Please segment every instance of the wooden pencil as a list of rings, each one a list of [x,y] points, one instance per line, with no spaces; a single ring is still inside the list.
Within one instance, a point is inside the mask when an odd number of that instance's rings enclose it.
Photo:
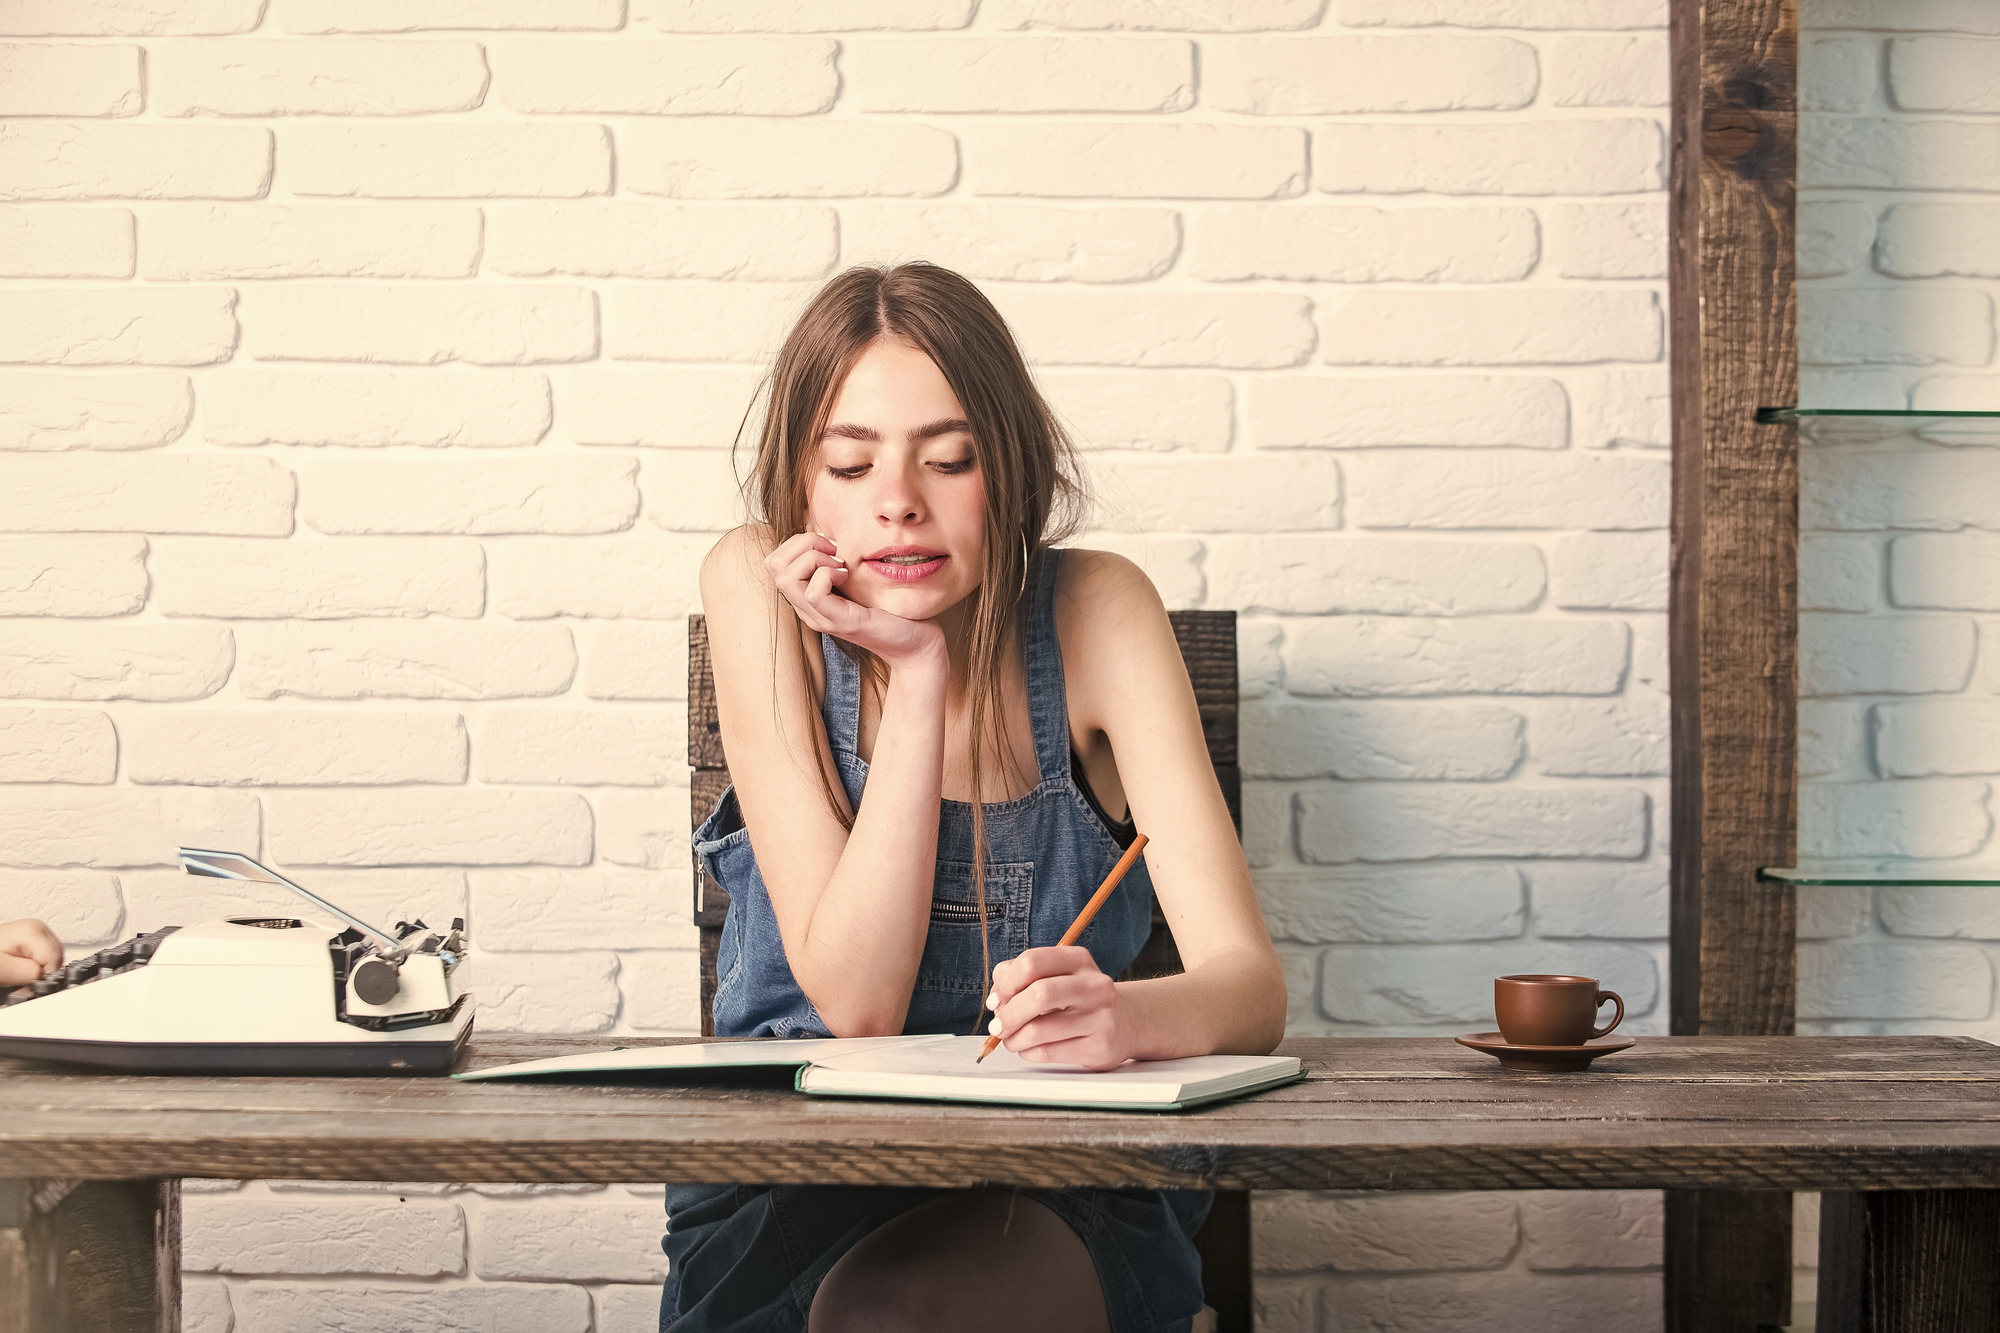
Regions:
[[[1061,938],[1057,947],[1073,945],[1141,854],[1148,841],[1147,834],[1139,833]],[[975,1062],[981,1062],[1001,1044],[1000,1036],[989,1036]]]

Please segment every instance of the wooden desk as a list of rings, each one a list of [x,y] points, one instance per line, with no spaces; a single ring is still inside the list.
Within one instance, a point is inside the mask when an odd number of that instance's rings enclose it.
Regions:
[[[954,1186],[993,1184],[1317,1189],[1710,1188],[1833,1192],[1828,1258],[1835,1309],[1822,1308],[1822,1328],[1969,1333],[2000,1327],[2000,1047],[1966,1038],[1649,1038],[1587,1075],[1521,1075],[1443,1039],[1297,1039],[1280,1048],[1307,1060],[1309,1080],[1241,1102],[1175,1115],[1072,1112],[803,1097],[781,1088],[460,1084],[441,1079],[107,1078],[0,1060],[0,1288],[39,1290],[37,1322],[12,1325],[0,1309],[0,1333],[176,1328],[179,1176],[512,1182],[671,1180]],[[475,1042],[468,1065],[503,1063],[601,1044],[601,1040],[496,1036]]]

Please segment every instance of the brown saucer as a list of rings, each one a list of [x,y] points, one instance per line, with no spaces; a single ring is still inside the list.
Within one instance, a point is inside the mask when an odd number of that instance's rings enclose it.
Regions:
[[[1636,1043],[1633,1037],[1615,1034],[1593,1039],[1580,1046],[1510,1045],[1498,1031],[1463,1035],[1455,1038],[1459,1044],[1496,1056],[1504,1069],[1522,1072],[1553,1073],[1586,1072],[1594,1059],[1626,1050]]]

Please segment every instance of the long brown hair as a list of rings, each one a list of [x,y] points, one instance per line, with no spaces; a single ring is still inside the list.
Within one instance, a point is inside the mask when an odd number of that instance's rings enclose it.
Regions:
[[[755,461],[743,486],[749,511],[778,542],[804,530],[811,482],[818,464],[821,438],[837,392],[857,359],[877,338],[894,338],[920,349],[939,367],[965,412],[985,493],[983,577],[975,592],[967,650],[974,885],[982,944],[981,997],[990,989],[991,962],[985,897],[984,768],[989,749],[1004,750],[1007,736],[996,700],[1004,650],[1016,637],[1018,615],[1035,553],[1071,534],[1082,518],[1084,497],[1072,441],[1038,390],[1011,333],[997,310],[969,280],[947,269],[918,261],[890,267],[853,267],[834,278],[810,301],[785,341],[769,379]],[[887,669],[877,658],[852,644],[836,640],[872,689],[886,687]],[[853,822],[840,792],[838,774],[821,761],[819,777],[829,807],[850,830]],[[808,692],[815,678],[795,613],[780,600],[777,613],[802,655]]]

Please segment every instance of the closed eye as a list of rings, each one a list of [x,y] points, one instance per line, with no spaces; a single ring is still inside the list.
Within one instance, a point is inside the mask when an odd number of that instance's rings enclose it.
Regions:
[[[871,465],[867,464],[845,467],[828,467],[827,471],[830,475],[839,479],[848,480],[856,479],[865,474]]]
[[[957,475],[971,470],[975,465],[976,459],[969,455],[963,459],[952,461],[939,461],[931,464],[941,472],[947,475]]]

